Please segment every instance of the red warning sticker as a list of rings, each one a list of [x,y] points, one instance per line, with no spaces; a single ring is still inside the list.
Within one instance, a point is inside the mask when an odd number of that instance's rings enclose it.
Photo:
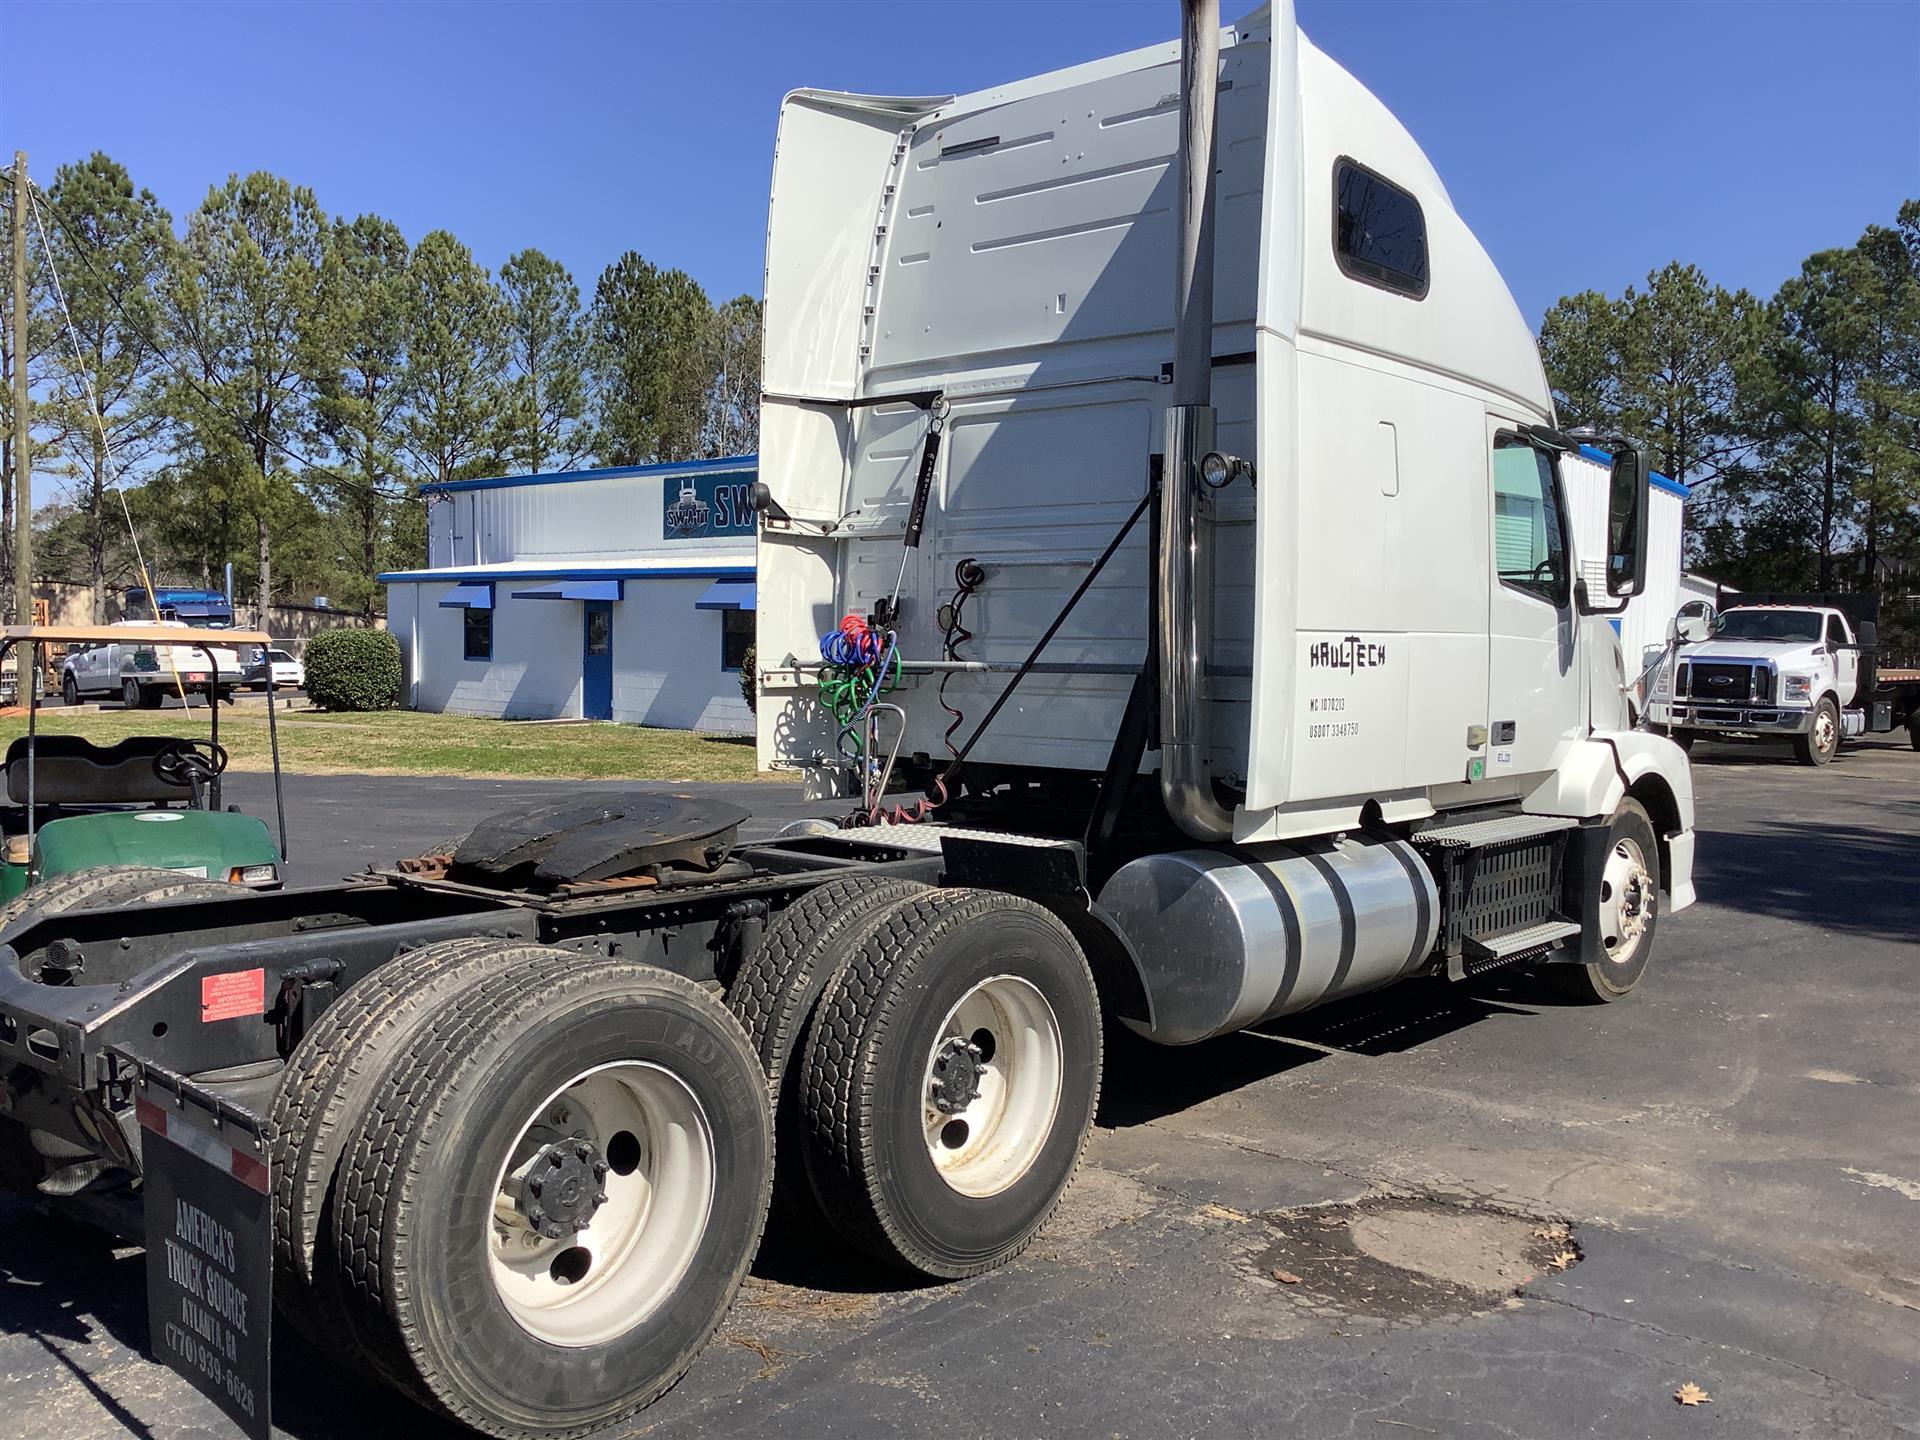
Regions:
[[[265,969],[253,969],[205,976],[201,980],[201,1021],[205,1023],[265,1013]]]

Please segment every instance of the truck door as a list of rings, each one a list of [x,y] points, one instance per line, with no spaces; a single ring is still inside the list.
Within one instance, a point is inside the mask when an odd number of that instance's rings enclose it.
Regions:
[[[1856,703],[1859,698],[1860,654],[1846,623],[1838,613],[1829,613],[1825,620],[1824,641],[1834,668],[1835,682],[1840,704],[1843,710]]]
[[[1572,601],[1572,570],[1566,513],[1554,454],[1523,439],[1511,425],[1489,419],[1493,583],[1490,587],[1487,780],[1534,775],[1554,769],[1565,746],[1584,732],[1583,670],[1576,662],[1576,622]]]

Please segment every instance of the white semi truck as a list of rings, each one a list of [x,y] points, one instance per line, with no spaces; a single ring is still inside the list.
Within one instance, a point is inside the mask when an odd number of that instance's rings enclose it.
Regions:
[[[956,98],[794,92],[782,106],[768,239],[757,652],[763,762],[804,774],[835,814],[792,835],[742,844],[738,808],[684,796],[596,794],[487,822],[456,844],[348,885],[257,895],[140,873],[44,886],[0,934],[0,1170],[47,1193],[144,1198],[153,1346],[255,1436],[269,1433],[267,1313],[277,1307],[312,1345],[381,1376],[436,1414],[497,1437],[583,1434],[640,1409],[675,1382],[719,1325],[759,1245],[778,1156],[796,1214],[913,1277],[956,1279],[1008,1262],[1037,1234],[1068,1187],[1093,1124],[1109,1015],[1159,1043],[1188,1044],[1400,979],[1525,967],[1579,1002],[1620,1000],[1647,972],[1660,917],[1693,901],[1693,802],[1687,758],[1668,739],[1628,727],[1623,659],[1607,618],[1646,575],[1647,465],[1636,447],[1613,439],[1607,549],[1593,583],[1574,564],[1552,404],[1528,327],[1415,142],[1376,99],[1302,36],[1285,2],[1221,31],[1213,4],[1187,0],[1183,40]]]

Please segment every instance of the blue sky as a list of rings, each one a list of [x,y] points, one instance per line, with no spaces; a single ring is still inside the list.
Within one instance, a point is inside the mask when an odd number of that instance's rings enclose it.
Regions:
[[[532,244],[568,263],[586,294],[603,266],[627,248],[691,272],[716,299],[758,289],[776,106],[784,90],[801,85],[897,93],[961,92],[1167,38],[1177,26],[1176,0],[990,3],[404,4],[65,4],[0,0],[0,148],[27,148],[36,176],[99,147],[116,156],[178,216],[229,172],[265,168],[312,186],[329,213],[381,212],[412,237],[449,227],[489,266]],[[1811,250],[1848,243],[1920,190],[1920,3],[1883,3],[1374,3],[1299,0],[1307,33],[1387,102],[1419,138],[1533,321],[1561,294],[1591,286],[1613,292],[1673,257],[1695,262],[1722,283],[1770,293]]]

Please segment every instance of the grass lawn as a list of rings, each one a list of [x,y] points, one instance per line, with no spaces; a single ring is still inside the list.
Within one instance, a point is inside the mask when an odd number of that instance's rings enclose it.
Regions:
[[[614,724],[543,724],[399,711],[339,715],[298,709],[276,713],[283,767],[290,772],[436,774],[464,777],[694,781],[750,781],[758,778],[753,740]],[[204,706],[192,710],[124,711],[113,708],[41,711],[38,724],[42,733],[80,734],[102,746],[130,736],[164,734],[206,739],[209,715]],[[267,717],[262,703],[221,707],[219,731],[235,771],[271,770]],[[0,716],[0,740],[7,742],[27,732],[24,712]]]

